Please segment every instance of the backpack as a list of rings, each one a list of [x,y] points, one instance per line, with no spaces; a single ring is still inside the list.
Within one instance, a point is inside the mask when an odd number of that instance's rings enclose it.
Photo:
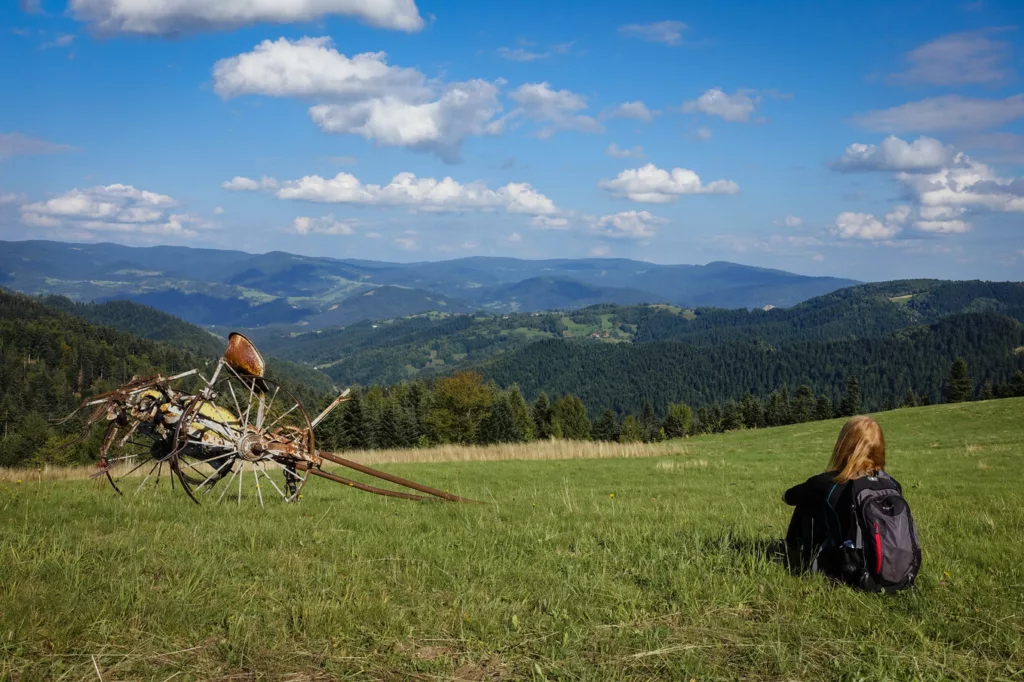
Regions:
[[[912,587],[921,567],[922,557],[917,531],[909,505],[890,477],[884,471],[872,476],[866,476],[850,482],[852,498],[850,531],[841,548],[841,576],[844,581],[865,591],[892,593]]]

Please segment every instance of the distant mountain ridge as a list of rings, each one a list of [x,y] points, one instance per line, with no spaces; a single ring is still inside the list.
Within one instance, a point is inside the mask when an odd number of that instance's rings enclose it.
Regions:
[[[809,276],[724,262],[701,265],[662,265],[625,259],[554,259],[533,261],[510,258],[472,257],[439,262],[395,263],[302,256],[277,251],[263,254],[173,246],[129,247],[113,244],[75,244],[45,241],[0,242],[0,284],[30,294],[59,294],[81,301],[131,300],[147,304],[203,326],[225,325],[249,328],[273,325],[292,325],[309,328],[348,324],[364,319],[387,319],[426,312],[484,310],[500,313],[518,311],[571,310],[599,303],[667,303],[688,307],[707,306],[733,308],[785,307],[856,283],[845,279]],[[373,289],[378,292],[372,302],[362,298]]]

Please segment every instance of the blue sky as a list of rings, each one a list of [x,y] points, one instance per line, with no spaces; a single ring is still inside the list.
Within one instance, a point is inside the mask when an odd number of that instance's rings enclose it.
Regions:
[[[449,0],[24,0],[0,8],[0,98],[0,238],[157,243],[405,261],[491,254],[524,257],[629,257],[665,263],[702,263],[718,260],[872,280],[914,276],[1020,280],[1024,271],[1024,93],[1021,62],[1024,10],[1019,2],[699,3],[657,2],[460,2]]]

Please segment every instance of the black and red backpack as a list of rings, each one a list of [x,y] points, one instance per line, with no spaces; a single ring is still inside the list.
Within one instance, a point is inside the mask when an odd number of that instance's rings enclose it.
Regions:
[[[866,476],[850,481],[852,500],[849,533],[841,548],[840,576],[844,582],[868,591],[891,593],[912,587],[921,567],[922,557],[917,531],[909,505],[892,479],[884,471],[872,476]]]

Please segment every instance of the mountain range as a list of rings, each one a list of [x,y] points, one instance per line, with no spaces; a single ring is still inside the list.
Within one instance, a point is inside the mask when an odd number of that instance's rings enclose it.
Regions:
[[[303,256],[280,252],[253,255],[240,251],[164,246],[139,248],[112,244],[79,244],[45,241],[0,242],[0,285],[30,294],[58,294],[80,301],[129,300],[149,305],[199,325],[251,328],[282,324],[314,329],[406,316],[430,311],[457,312],[484,311],[502,313],[576,309],[600,303],[634,304],[643,303],[735,308],[785,307],[857,283],[851,280],[809,276],[725,262],[702,265],[662,265],[624,259],[576,259],[528,260],[476,257],[437,262],[396,263]]]

